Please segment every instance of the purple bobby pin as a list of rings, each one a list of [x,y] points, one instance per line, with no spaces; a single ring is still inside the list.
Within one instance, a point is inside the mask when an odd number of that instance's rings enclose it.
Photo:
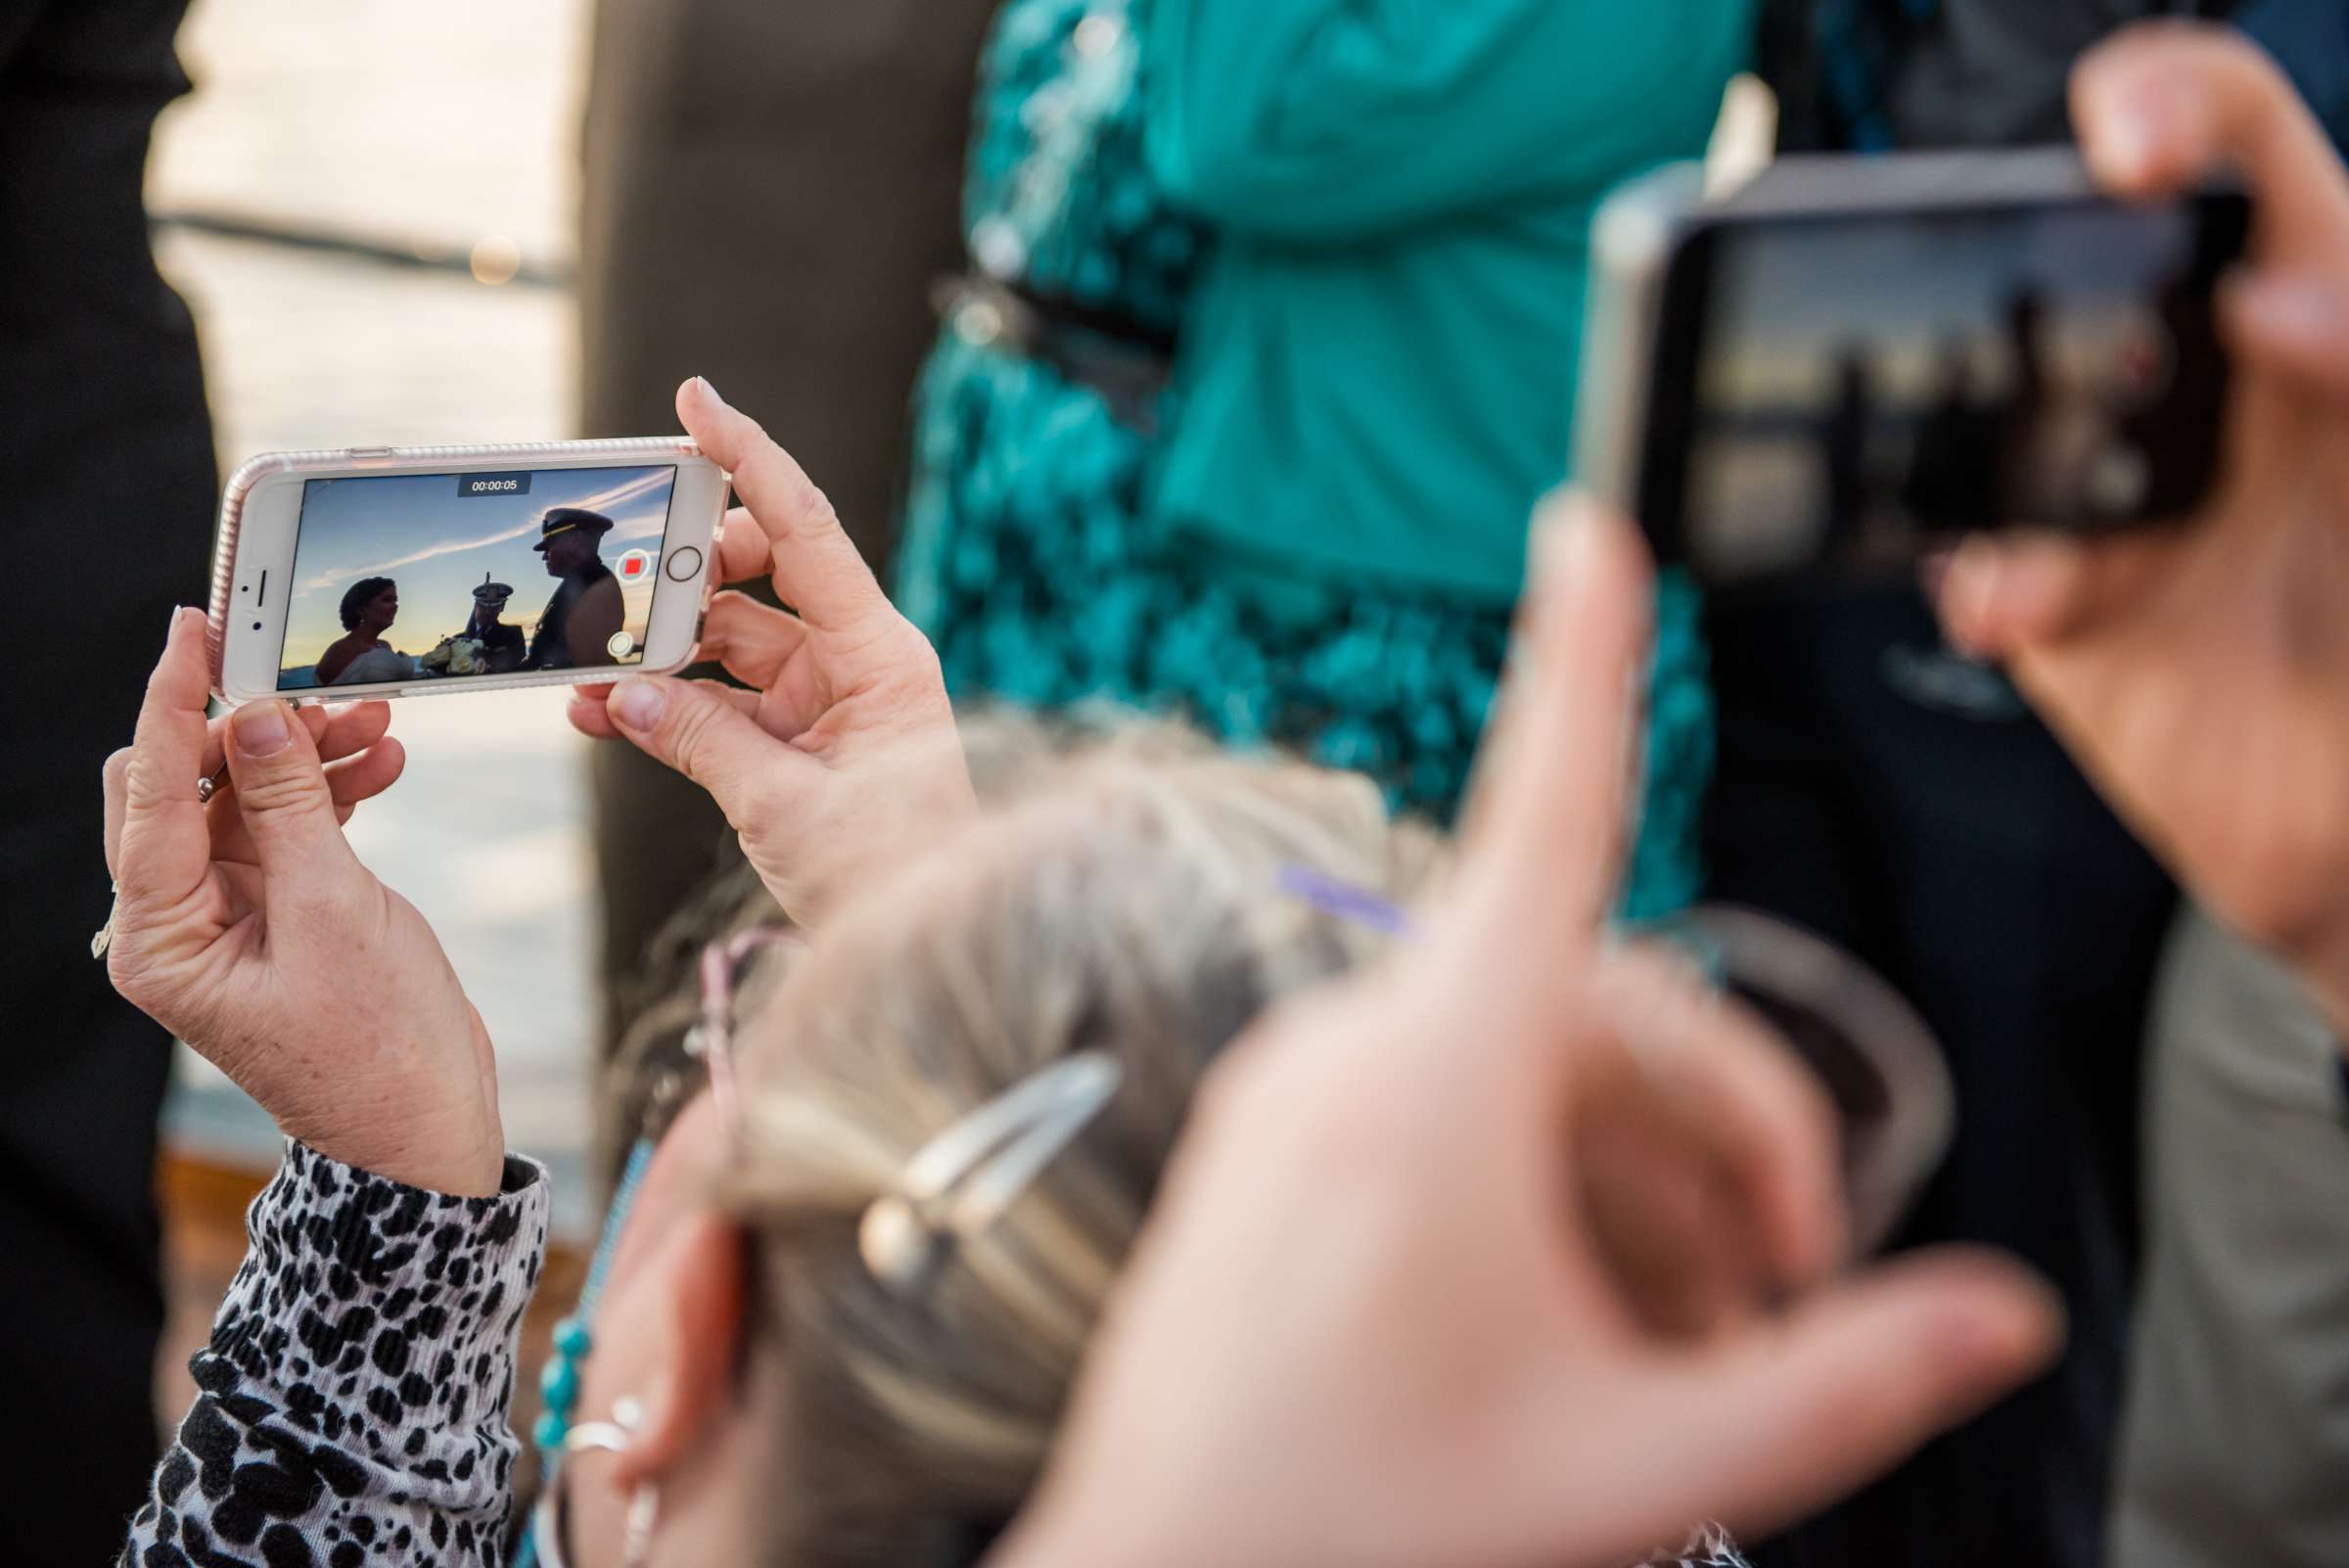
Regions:
[[[1394,903],[1366,890],[1299,863],[1285,863],[1279,868],[1277,880],[1281,891],[1325,913],[1345,919],[1392,937],[1408,938],[1416,936],[1418,928],[1409,915]]]

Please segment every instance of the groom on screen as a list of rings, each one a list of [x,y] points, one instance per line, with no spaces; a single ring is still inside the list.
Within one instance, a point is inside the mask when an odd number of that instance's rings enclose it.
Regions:
[[[535,634],[521,668],[526,670],[562,669],[614,664],[615,657],[608,644],[622,628],[624,607],[618,579],[599,558],[598,541],[616,525],[605,515],[577,507],[551,508],[542,519],[540,538],[532,548],[542,553],[548,575],[560,582],[537,623]]]

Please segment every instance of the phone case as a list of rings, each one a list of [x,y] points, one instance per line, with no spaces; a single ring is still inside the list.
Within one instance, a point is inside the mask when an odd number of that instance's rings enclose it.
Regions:
[[[1822,154],[1779,156],[1731,192],[1707,194],[1701,163],[1671,163],[1622,185],[1603,202],[1593,219],[1591,272],[1574,442],[1574,469],[1579,484],[1627,514],[1635,509],[1652,352],[1662,302],[1664,265],[1680,241],[1708,218],[1819,215],[1874,210],[1888,206],[1914,212],[1996,204],[2052,202],[2095,194],[2079,154],[2066,146],[2017,151],[1903,152],[1865,157]]]
[[[258,454],[239,466],[227,480],[217,524],[207,619],[207,644],[212,694],[224,702],[232,700],[224,688],[223,669],[241,518],[246,500],[258,481],[274,474],[357,471],[369,473],[435,472],[449,465],[488,460],[513,460],[525,463],[704,455],[694,439],[681,436],[589,440],[418,446],[366,446]],[[474,676],[436,690],[435,695],[572,684],[613,677],[609,666],[587,669]],[[696,621],[696,635],[715,585],[717,572],[704,573]],[[327,689],[277,694],[298,705],[335,700]],[[628,674],[668,673],[690,662],[688,657],[667,667],[628,666]],[[409,695],[405,691],[369,693],[372,698]]]
[[[1703,166],[1689,162],[1666,165],[1621,187],[1602,204],[1593,220],[1588,304],[1573,435],[1573,469],[1576,484],[1626,516],[1635,514],[1639,459],[1645,437],[1649,361],[1661,304],[1664,263],[1672,248],[1703,203]]]
[[[1745,568],[1718,553],[1709,561],[1689,532],[1679,498],[1661,502],[1649,490],[1660,359],[1670,339],[1689,340],[1686,316],[1667,321],[1672,271],[1682,249],[1714,229],[1876,215],[1907,217],[2000,208],[2033,209],[2101,200],[2076,150],[2055,147],[2021,151],[1795,156],[1774,161],[1733,192],[1707,194],[1699,164],[1668,165],[1619,187],[1593,216],[1589,282],[1570,464],[1577,484],[1618,511],[1639,520],[1660,562],[1689,566],[1708,586],[1724,587]],[[2145,449],[2161,454],[2143,465],[2146,500],[2096,512],[2083,502],[2077,510],[2034,510],[2033,525],[2086,534],[2155,526],[2185,514],[2206,488],[2209,467],[2191,441],[2144,441]],[[2223,177],[2200,186],[2191,200],[2242,199],[2240,184]],[[1949,530],[1953,533],[2008,526],[1994,518]],[[2195,421],[2196,432],[2216,432],[2216,420]],[[2216,384],[2224,366],[2195,384]]]

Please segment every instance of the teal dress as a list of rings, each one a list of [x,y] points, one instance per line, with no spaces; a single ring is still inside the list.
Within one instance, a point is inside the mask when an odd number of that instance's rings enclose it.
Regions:
[[[1176,715],[1236,745],[1270,744],[1378,779],[1397,807],[1451,817],[1500,676],[1533,498],[1564,476],[1589,208],[1616,176],[1698,150],[1749,20],[1741,0],[1658,0],[1691,15],[1668,51],[1637,42],[1661,21],[1554,23],[1557,14],[1611,19],[1619,8],[1555,0],[1464,0],[1397,25],[1445,37],[1366,38],[1334,0],[1008,0],[983,58],[965,213],[977,290],[951,305],[917,392],[915,467],[899,559],[899,603],[936,642],[953,693],[1051,711],[1098,699]],[[1692,589],[1669,580],[1660,591],[1645,802],[1626,906],[1635,916],[1670,912],[1695,893],[1697,811],[1711,765],[1711,711]],[[1125,366],[1161,357],[1159,381],[1092,374],[1083,353],[1048,352],[1013,324],[1026,300]],[[1545,161],[1543,148],[1578,129],[1553,100],[1589,89],[1582,144]],[[1347,115],[1384,129],[1350,139]]]

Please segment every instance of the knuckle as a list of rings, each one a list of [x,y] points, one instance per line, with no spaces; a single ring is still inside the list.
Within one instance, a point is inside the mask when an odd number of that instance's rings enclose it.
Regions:
[[[368,879],[361,877],[335,875],[303,878],[273,888],[272,938],[274,942],[281,923],[302,938],[333,938],[335,945],[356,945],[352,934],[366,930]]]
[[[899,657],[908,671],[918,675],[925,686],[944,687],[943,662],[936,647],[922,631],[901,615],[897,615],[898,634],[901,650]]]
[[[151,761],[134,755],[124,761],[122,778],[127,803],[134,807],[151,807],[167,802],[175,794],[169,781],[161,777],[157,766]]]
[[[2267,50],[2253,43],[2248,36],[2234,28],[2205,23],[2180,34],[2186,38],[2199,38],[2231,69],[2240,73],[2248,81],[2266,88],[2281,89],[2289,85],[2280,68]],[[2176,18],[2174,22],[2203,22],[2199,19]]]
[[[702,692],[681,692],[672,698],[667,723],[667,742],[669,756],[679,769],[708,788],[714,783],[709,775],[713,762],[710,741],[716,704]]]
[[[895,691],[916,692],[944,688],[943,664],[929,639],[881,596],[877,596],[865,606],[851,613],[838,623],[829,646],[831,656],[852,680]]]
[[[740,798],[730,797],[720,803],[731,826],[744,840],[758,844],[771,844],[788,829],[788,817],[779,800],[772,792],[761,790],[742,792]]]
[[[143,1006],[146,988],[144,968],[127,934],[117,931],[106,958],[109,982],[117,992],[136,1006]]]
[[[331,809],[331,792],[323,773],[315,766],[269,771],[238,782],[239,807],[249,816],[276,816],[319,809]]]
[[[819,487],[803,476],[798,482],[790,501],[794,529],[814,534],[826,534],[840,531],[842,528],[840,517],[828,495]]]
[[[170,1010],[172,990],[135,932],[118,932],[107,955],[107,975],[115,992],[137,1008],[161,1021]]]
[[[2345,853],[2335,824],[2315,815],[2294,820],[2281,814],[2233,857],[2234,916],[2253,939],[2293,951],[2329,917],[2343,880],[2349,877],[2349,853]]]
[[[145,692],[152,697],[160,697],[167,694],[175,677],[170,659],[166,657],[150,671],[145,682]]]

